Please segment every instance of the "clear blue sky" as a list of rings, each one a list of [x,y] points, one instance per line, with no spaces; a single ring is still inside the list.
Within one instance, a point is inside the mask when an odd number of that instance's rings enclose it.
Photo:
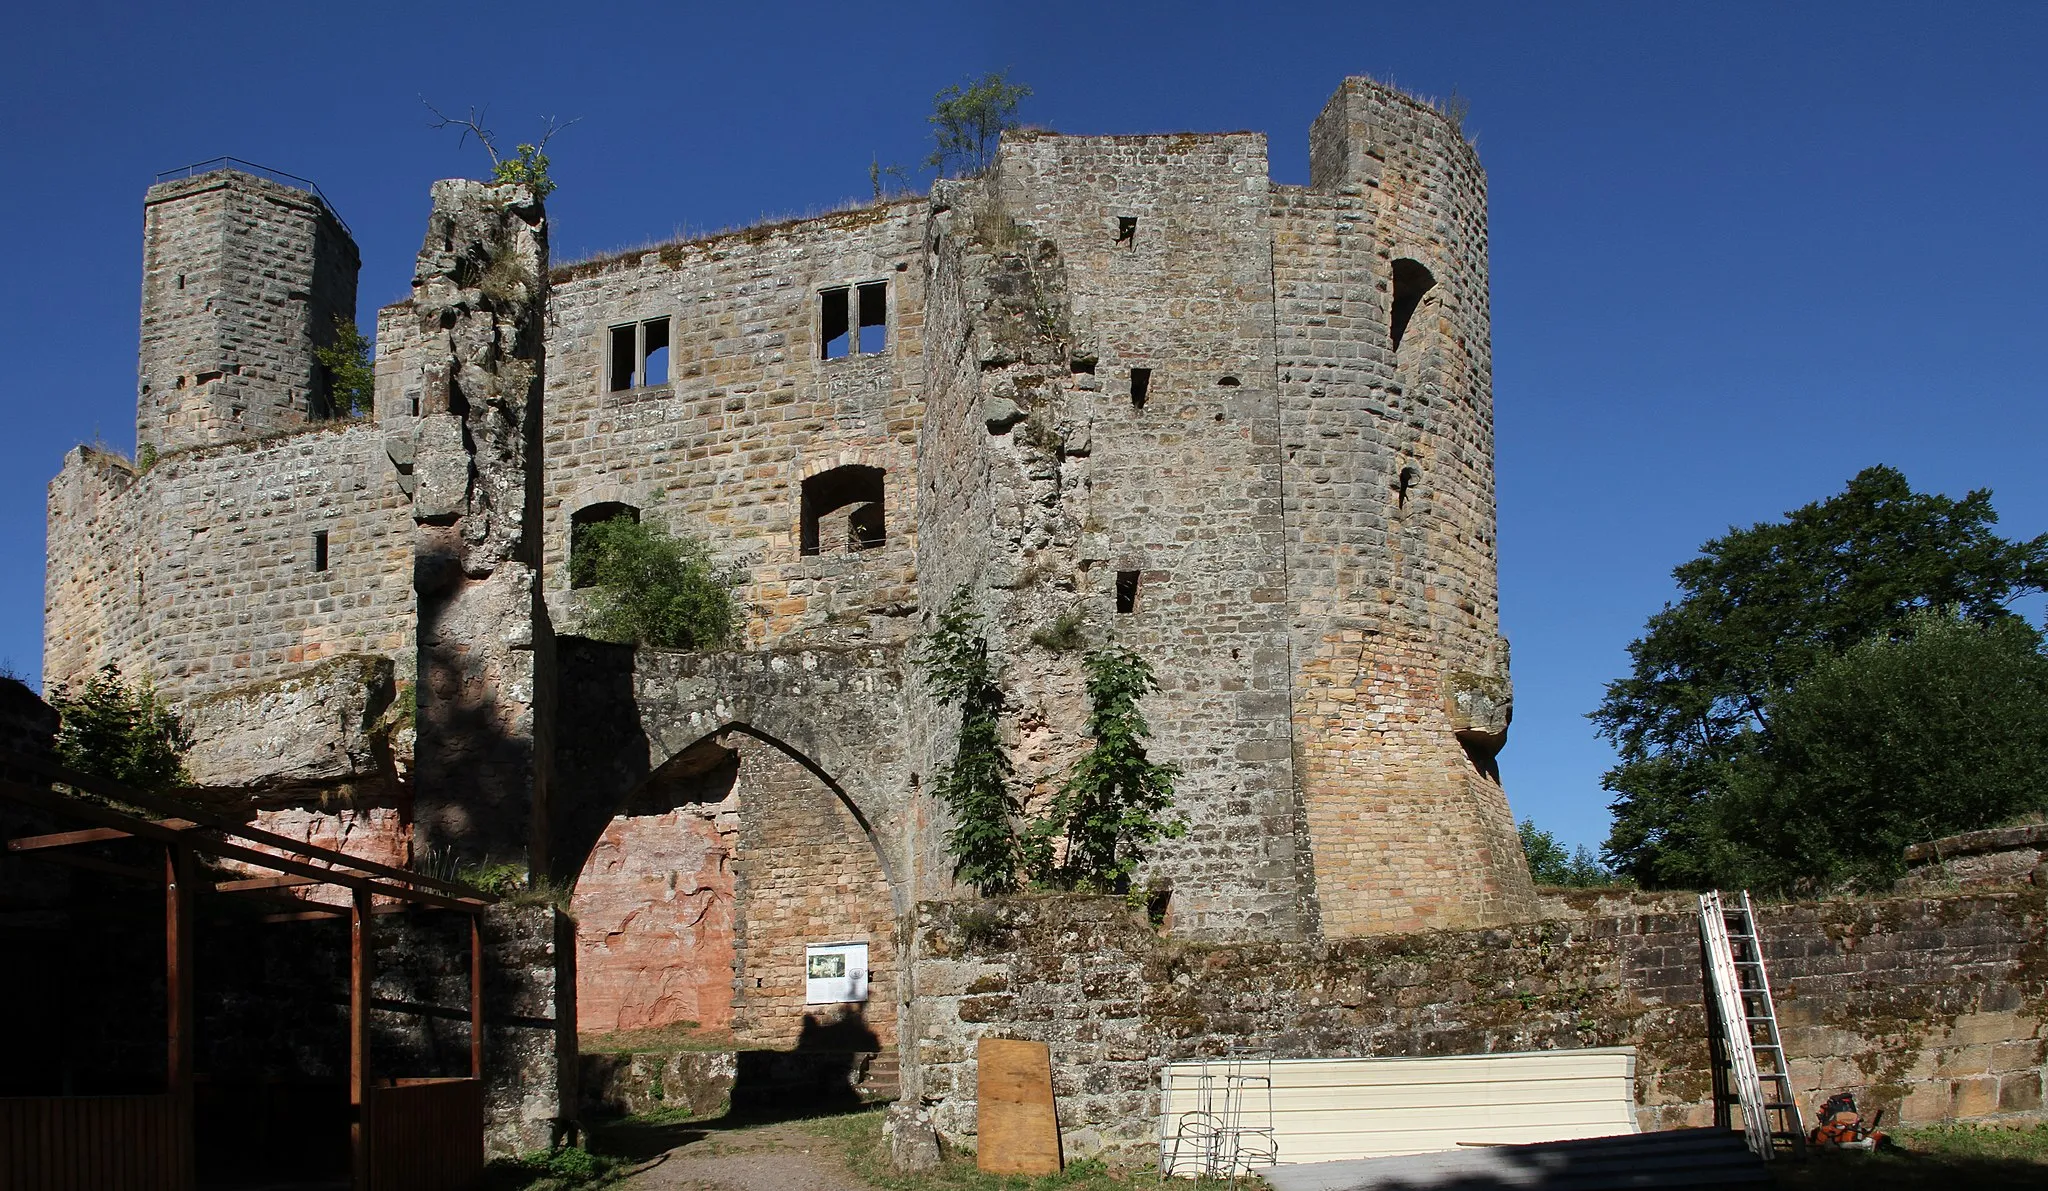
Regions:
[[[914,164],[924,155],[932,92],[971,73],[1006,67],[1037,90],[1023,110],[1030,122],[1069,132],[1257,129],[1270,133],[1275,177],[1305,183],[1307,124],[1345,73],[1366,73],[1428,95],[1463,94],[1490,179],[1503,620],[1514,645],[1517,715],[1502,766],[1513,807],[1575,844],[1605,837],[1604,749],[1583,717],[1626,664],[1625,646],[1672,591],[1668,572],[1710,536],[1835,492],[1862,466],[1889,462],[1923,490],[1993,489],[2009,535],[2048,530],[2044,357],[2048,331],[2048,4],[1267,4],[737,5],[107,4],[15,5],[0,56],[0,224],[9,242],[0,302],[0,389],[11,424],[0,440],[0,658],[32,680],[39,666],[44,491],[65,450],[83,439],[132,450],[141,194],[156,172],[227,153],[316,179],[360,238],[362,314],[404,296],[434,177],[482,171],[478,151],[426,126],[421,95],[447,109],[482,103],[507,141],[551,115],[581,120],[556,141],[553,222],[558,259],[829,206],[866,193],[869,161]]]

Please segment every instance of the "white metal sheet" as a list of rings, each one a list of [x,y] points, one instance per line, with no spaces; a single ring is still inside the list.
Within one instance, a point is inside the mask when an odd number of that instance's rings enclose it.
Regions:
[[[1162,1071],[1161,1141],[1170,1147],[1185,1114],[1203,1109],[1201,1077],[1212,1076],[1211,1112],[1227,1068],[1249,1076],[1270,1073],[1272,1083],[1270,1116],[1263,1090],[1255,1084],[1241,1093],[1237,1122],[1244,1126],[1271,1125],[1280,1163],[1314,1162],[1446,1151],[1465,1143],[1506,1144],[1566,1140],[1636,1132],[1633,1047],[1441,1057],[1244,1061],[1232,1069],[1224,1062],[1171,1064]]]

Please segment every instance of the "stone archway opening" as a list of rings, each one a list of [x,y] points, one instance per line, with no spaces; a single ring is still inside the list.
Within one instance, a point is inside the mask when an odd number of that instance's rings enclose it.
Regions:
[[[664,763],[630,794],[605,826],[578,876],[569,907],[578,933],[577,980],[579,1031],[588,1034],[654,1030],[730,1034],[737,1047],[874,1051],[895,1042],[896,971],[893,890],[864,822],[828,773],[784,743],[741,723],[706,736]]]

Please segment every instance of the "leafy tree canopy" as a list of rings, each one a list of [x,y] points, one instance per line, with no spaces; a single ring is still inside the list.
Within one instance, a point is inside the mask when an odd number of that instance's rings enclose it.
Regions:
[[[147,791],[163,791],[186,784],[189,778],[182,761],[191,744],[191,735],[174,712],[159,702],[149,685],[125,683],[118,666],[110,663],[94,674],[81,689],[66,689],[50,699],[61,718],[55,751],[65,766]]]
[[[1570,851],[1550,832],[1538,828],[1530,818],[1518,823],[1518,831],[1533,882],[1539,886],[1590,887],[1609,885],[1615,883],[1615,874],[1601,865],[1590,849],[1583,844]]]
[[[1974,491],[1960,500],[1914,492],[1898,470],[1875,466],[1858,474],[1842,494],[1707,542],[1698,558],[1675,569],[1682,597],[1651,618],[1644,635],[1631,644],[1632,672],[1611,684],[1592,719],[1621,755],[1602,783],[1614,795],[1615,824],[1604,853],[1626,874],[1649,886],[1705,886],[1727,877],[1726,854],[1719,849],[1718,803],[1730,788],[1736,764],[1757,749],[1770,731],[1770,708],[1824,662],[1867,640],[1902,638],[1917,611],[1946,607],[1972,625],[2018,620],[2006,605],[2048,581],[2048,535],[2014,542],[1997,536],[1989,491]]]
[[[572,540],[570,572],[575,586],[593,588],[592,611],[586,630],[595,638],[619,643],[677,649],[705,649],[728,643],[739,629],[740,617],[733,589],[742,579],[740,572],[719,568],[706,545],[695,538],[675,535],[659,524],[645,524],[625,514],[576,528]]]
[[[2039,632],[2011,617],[1980,624],[1935,611],[1912,617],[1901,634],[1875,637],[1823,662],[1768,707],[1769,731],[1731,766],[1729,786],[1716,816],[1720,870],[1744,885],[1803,891],[1848,885],[1868,890],[1884,889],[1904,873],[1903,849],[1910,844],[2048,811],[2048,788],[2040,779],[2040,757],[2048,754],[2048,666]]]
[[[1008,82],[1006,71],[987,74],[962,86],[950,86],[936,94],[930,119],[936,147],[925,164],[955,176],[976,175],[991,166],[1001,133],[1021,127],[1015,115],[1020,102],[1032,93],[1030,86]]]
[[[333,337],[329,343],[315,348],[315,359],[326,371],[329,382],[327,416],[338,418],[353,418],[367,415],[373,410],[374,380],[371,345],[352,319],[336,316]]]

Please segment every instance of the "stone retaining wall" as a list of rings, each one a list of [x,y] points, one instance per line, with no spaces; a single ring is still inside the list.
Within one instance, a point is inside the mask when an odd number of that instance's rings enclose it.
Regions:
[[[1689,895],[1556,899],[1545,921],[1480,931],[1424,933],[1322,945],[1203,946],[1162,937],[1121,899],[1033,898],[920,906],[909,942],[914,999],[903,1048],[907,1099],[921,1100],[950,1142],[974,1144],[974,1041],[982,1036],[1042,1039],[1052,1046],[1060,1116],[1070,1155],[1106,1148],[1140,1154],[1153,1143],[1160,1067],[1249,1043],[1280,1057],[1436,1055],[1626,1045],[1638,1048],[1637,1111],[1643,1129],[1682,1127],[1712,1120],[1695,911]],[[2044,895],[2033,893],[1762,906],[1759,918],[1798,1098],[1808,1112],[1831,1092],[1848,1090],[1898,1124],[2040,1115],[2048,1014],[2048,948],[2044,948]]]

